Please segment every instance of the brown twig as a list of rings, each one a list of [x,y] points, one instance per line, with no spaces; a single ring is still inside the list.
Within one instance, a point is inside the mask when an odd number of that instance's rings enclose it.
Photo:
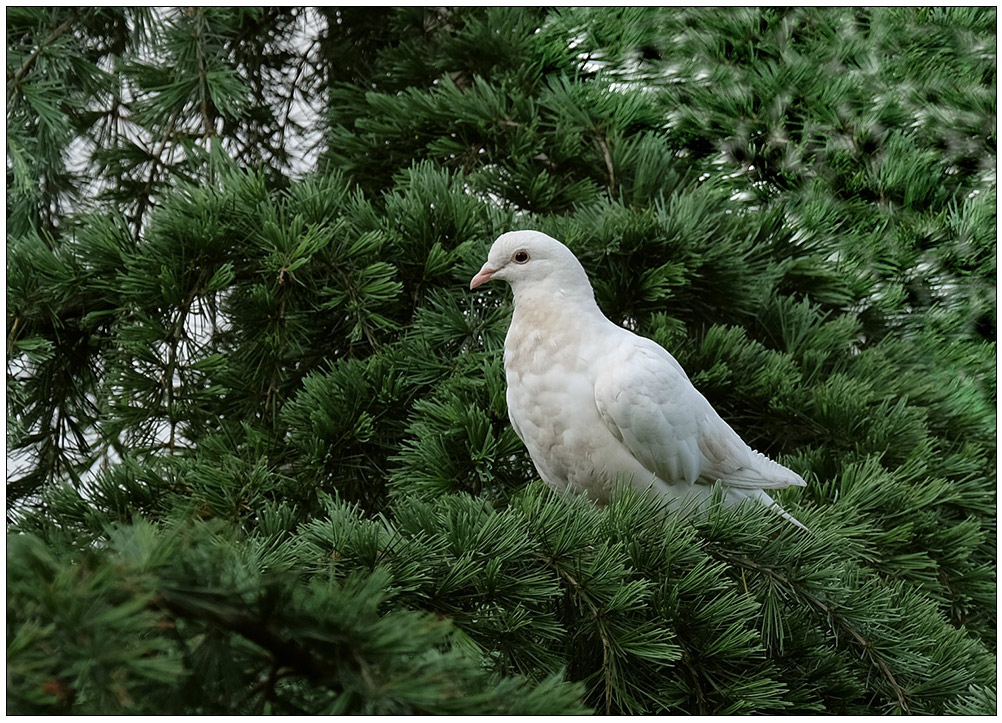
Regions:
[[[208,87],[207,78],[208,68],[203,45],[204,37],[204,11],[200,7],[197,11],[197,52],[199,67],[199,82],[200,108],[204,130],[203,138],[208,139],[215,135],[215,129],[209,117],[208,100]]]
[[[301,59],[297,67],[295,75],[290,86],[290,91],[286,101],[286,105],[284,113],[284,122],[281,127],[278,145],[281,149],[285,149],[285,141],[287,129],[290,125],[291,111],[294,104],[296,94],[296,90],[302,75],[309,62],[309,57],[315,48],[320,45],[320,39],[316,38],[311,44],[302,54]]]
[[[136,228],[135,232],[138,239],[142,228],[142,218],[150,203],[149,196],[152,191],[158,165],[162,165],[162,157],[168,142],[175,129],[177,121],[176,111],[171,117],[160,141],[159,146],[152,154],[150,170],[143,191],[139,194],[135,219]]]
[[[204,130],[203,138],[209,139],[215,135],[215,129],[209,117],[208,104],[207,67],[204,58],[200,58],[200,105]]]
[[[249,697],[250,699],[255,695],[260,694],[260,698],[257,704],[255,712],[256,715],[264,715],[267,703],[273,691],[279,676],[278,675],[279,666],[277,661],[273,660],[272,664],[269,669],[268,675],[253,689]]]
[[[596,140],[603,154],[609,179],[610,192],[615,193],[616,181],[613,163],[608,145],[603,135],[600,134],[596,136]]]
[[[175,452],[176,436],[176,430],[179,420],[174,417],[174,376],[178,369],[178,347],[182,341],[186,339],[185,326],[186,321],[197,293],[197,289],[193,289],[188,295],[181,308],[168,338],[169,347],[167,367],[163,375],[163,380],[167,401],[167,414],[170,427],[170,435],[168,445],[170,453]]]
[[[68,30],[77,16],[76,12],[73,12],[70,17],[54,30],[40,43],[36,46],[31,54],[24,62],[21,66],[10,78],[10,84],[8,88],[8,100],[12,90],[21,80],[28,71],[35,63],[43,48],[52,42]]]
[[[17,331],[21,321],[21,317],[15,317],[8,334],[7,344],[8,348],[8,355],[11,346],[16,338]]]

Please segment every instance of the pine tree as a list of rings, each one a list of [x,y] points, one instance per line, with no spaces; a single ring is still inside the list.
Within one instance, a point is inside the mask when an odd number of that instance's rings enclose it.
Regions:
[[[9,713],[247,714],[252,713],[986,714],[995,712],[996,545],[995,450],[995,9],[983,8],[784,9],[532,8],[269,9],[9,8],[7,18],[7,616]],[[713,507],[704,519],[680,520],[624,488],[606,508],[546,490],[507,420],[501,349],[511,310],[506,289],[466,290],[494,237],[513,228],[537,228],[565,241],[584,262],[606,315],[668,347],[714,406],[749,443],[804,475],[809,486],[777,498],[813,531],[810,536],[750,508]]]

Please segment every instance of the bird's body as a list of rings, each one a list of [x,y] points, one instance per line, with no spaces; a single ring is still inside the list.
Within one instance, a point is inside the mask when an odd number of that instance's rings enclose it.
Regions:
[[[805,484],[800,476],[749,448],[694,387],[678,362],[661,346],[609,321],[597,306],[588,277],[570,250],[554,239],[534,231],[507,233],[494,243],[487,263],[471,283],[471,289],[492,278],[506,279],[514,290],[514,311],[504,347],[509,417],[544,482],[555,490],[580,492],[604,504],[616,484],[624,482],[652,491],[672,505],[690,499],[696,507],[710,498],[713,482],[720,481],[727,504],[753,499],[800,525],[776,505],[764,490]]]

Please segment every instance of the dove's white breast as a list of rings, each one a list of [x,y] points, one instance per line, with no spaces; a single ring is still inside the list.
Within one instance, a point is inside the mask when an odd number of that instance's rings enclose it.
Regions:
[[[606,501],[615,482],[625,479],[662,488],[666,486],[640,463],[609,430],[595,403],[595,380],[604,374],[610,345],[610,329],[627,333],[603,319],[566,317],[550,307],[517,308],[505,342],[505,361],[509,415],[516,432],[525,444],[543,480],[554,489],[584,492],[597,501]]]

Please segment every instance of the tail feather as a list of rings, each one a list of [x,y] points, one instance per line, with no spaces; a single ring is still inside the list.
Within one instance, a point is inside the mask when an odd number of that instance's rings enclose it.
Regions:
[[[788,522],[791,522],[805,532],[812,532],[806,525],[777,504],[775,500],[765,493],[762,493],[762,503],[771,510]]]
[[[800,528],[806,532],[810,532],[811,530],[769,498],[769,503],[767,506],[783,518]]]
[[[765,491],[761,490],[733,489],[732,495],[739,493],[742,499],[753,499],[784,519],[807,532],[811,530],[785,510],[768,495]],[[740,502],[732,497],[734,502]]]

